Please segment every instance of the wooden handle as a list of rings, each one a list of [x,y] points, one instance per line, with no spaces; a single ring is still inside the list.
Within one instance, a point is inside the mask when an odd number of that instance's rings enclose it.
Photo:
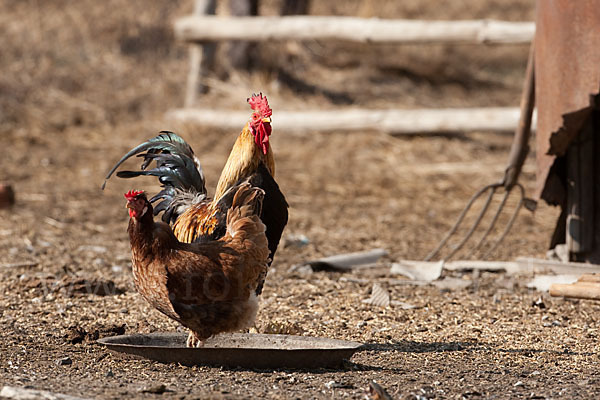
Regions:
[[[596,283],[588,282],[581,282],[574,284],[552,284],[549,291],[551,296],[560,297],[558,296],[573,298],[585,299],[600,300],[600,284]]]

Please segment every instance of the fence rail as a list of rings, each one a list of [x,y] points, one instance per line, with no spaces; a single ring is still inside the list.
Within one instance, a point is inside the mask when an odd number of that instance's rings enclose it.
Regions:
[[[175,22],[175,34],[178,39],[193,42],[225,40],[246,40],[250,41],[332,39],[362,42],[429,43],[526,43],[532,40],[536,25],[532,22],[513,22],[490,20],[436,21],[414,20],[393,20],[389,19],[321,16],[242,17],[230,17],[195,15],[181,18]]]
[[[360,109],[348,107],[343,109],[311,111],[290,111],[278,110],[273,118],[273,127],[278,130],[301,133],[314,130],[327,131],[346,131],[379,130],[393,134],[440,132],[484,131],[513,131],[518,124],[520,112],[518,108],[450,108],[442,109],[386,110]],[[170,110],[166,116],[169,120],[185,123],[191,123],[228,129],[239,129],[248,120],[248,113],[244,111],[235,111],[193,108],[185,108]]]

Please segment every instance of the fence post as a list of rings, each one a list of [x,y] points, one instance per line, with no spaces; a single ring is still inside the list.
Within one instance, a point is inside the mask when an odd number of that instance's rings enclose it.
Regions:
[[[232,41],[230,44],[227,56],[229,65],[225,67],[229,69],[226,73],[230,73],[233,70],[243,70],[247,69],[251,63],[251,54],[254,49],[256,49],[256,44],[245,41]],[[256,16],[258,13],[258,0],[230,0],[229,2],[230,12],[232,16]]]
[[[206,72],[206,69],[213,63],[216,47],[215,43],[204,43],[202,44],[192,44],[190,50],[190,65],[187,82],[185,101],[185,107],[190,107],[195,103],[198,92],[205,92],[206,89],[202,82],[202,78]],[[199,16],[209,14],[215,14],[216,8],[216,0],[195,0],[194,14]]]

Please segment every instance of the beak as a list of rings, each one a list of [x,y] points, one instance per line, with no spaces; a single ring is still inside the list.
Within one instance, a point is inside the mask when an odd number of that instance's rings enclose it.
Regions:
[[[129,202],[126,204],[126,208],[129,209],[133,209],[133,205]]]
[[[266,117],[268,118],[263,118],[262,121],[264,123],[271,123],[272,121],[270,117]]]

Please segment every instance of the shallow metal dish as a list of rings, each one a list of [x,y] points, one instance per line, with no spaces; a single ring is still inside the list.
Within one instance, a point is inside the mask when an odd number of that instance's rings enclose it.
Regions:
[[[348,360],[362,345],[361,343],[325,338],[274,334],[257,334],[241,333],[221,334],[208,339],[203,348],[189,348],[185,346],[187,334],[179,333],[152,333],[114,336],[97,340],[111,350],[135,355],[165,363],[178,363],[184,365],[212,365],[263,369],[280,368],[339,368],[344,360]]]

